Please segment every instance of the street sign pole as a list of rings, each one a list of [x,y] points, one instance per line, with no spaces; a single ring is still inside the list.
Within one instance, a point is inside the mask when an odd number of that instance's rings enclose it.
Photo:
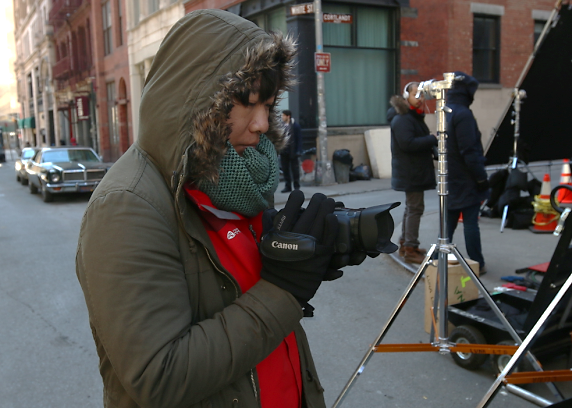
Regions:
[[[331,161],[328,160],[327,145],[327,127],[325,99],[324,73],[317,70],[317,96],[318,118],[318,141],[317,145],[318,149],[318,159],[316,165],[316,170],[315,179],[316,185],[330,185],[335,184],[335,178]],[[314,0],[315,35],[316,37],[316,53],[323,53],[322,20],[321,0]]]

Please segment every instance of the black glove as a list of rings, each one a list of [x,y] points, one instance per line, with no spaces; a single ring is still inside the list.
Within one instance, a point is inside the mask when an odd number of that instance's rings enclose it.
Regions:
[[[336,271],[329,271],[329,264],[335,249],[334,245],[338,230],[338,224],[334,213],[334,200],[318,193],[313,196],[307,208],[303,211],[304,195],[300,190],[295,190],[290,195],[284,209],[277,213],[273,210],[267,210],[263,215],[263,235],[260,246],[262,261],[261,279],[262,278],[288,291],[298,300],[302,307],[308,307],[308,302],[315,294],[321,283],[328,274],[333,275]],[[269,221],[273,218],[272,227],[269,227]]]
[[[489,189],[489,181],[487,179],[483,180],[477,181],[477,189],[480,193]]]

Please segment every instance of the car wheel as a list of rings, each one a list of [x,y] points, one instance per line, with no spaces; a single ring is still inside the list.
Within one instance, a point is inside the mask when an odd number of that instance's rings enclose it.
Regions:
[[[482,333],[477,329],[469,325],[463,325],[458,327],[457,327],[451,332],[450,341],[454,343],[465,344],[486,344],[486,341]],[[474,370],[481,366],[489,356],[485,354],[467,353],[456,352],[451,354],[452,357],[456,364],[468,370]]]
[[[45,185],[42,185],[42,187],[41,192],[43,201],[47,203],[53,201],[53,194],[51,193],[46,189]]]
[[[31,194],[36,194],[38,193],[38,189],[29,179],[29,190]]]
[[[16,180],[17,182],[21,182],[21,179],[19,174],[16,174]]]
[[[29,185],[28,184],[28,179],[21,176],[20,177],[20,181],[23,186]]]

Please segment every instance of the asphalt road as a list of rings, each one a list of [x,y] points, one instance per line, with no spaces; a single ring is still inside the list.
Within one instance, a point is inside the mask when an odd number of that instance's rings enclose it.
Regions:
[[[88,200],[85,196],[56,197],[53,203],[47,204],[16,182],[12,161],[0,166],[0,406],[4,408],[38,407],[102,407],[102,385],[98,370],[98,360],[90,330],[83,295],[75,275],[74,259],[81,218]],[[305,319],[304,323],[326,394],[327,407],[331,406],[362,358],[369,344],[374,341],[413,276],[385,254],[373,259],[367,259],[362,265],[346,269],[343,279],[324,283],[311,303],[316,309],[314,318]],[[398,407],[449,408],[476,407],[493,381],[493,374],[486,366],[474,372],[457,367],[449,356],[432,353],[405,353],[401,354],[375,354],[345,400],[343,407]],[[419,284],[383,342],[412,343],[429,342],[423,327],[424,298],[423,283]],[[348,207],[365,207],[403,199],[401,194],[389,190],[344,196],[343,200]],[[530,408],[534,405],[502,390],[489,406],[494,407]],[[437,212],[437,198],[428,195],[426,212]],[[401,207],[394,211],[395,220],[401,220]]]

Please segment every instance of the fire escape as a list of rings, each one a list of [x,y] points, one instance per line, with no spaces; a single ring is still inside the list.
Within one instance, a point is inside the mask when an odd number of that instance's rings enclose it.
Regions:
[[[58,32],[65,30],[69,32],[70,28],[69,21],[78,10],[84,3],[89,3],[89,0],[54,0],[52,3],[52,8],[49,13],[49,22],[52,26],[54,31],[54,39],[62,36],[58,36]],[[65,56],[60,54],[60,58],[52,68],[53,79],[61,86],[63,82],[68,81],[79,73],[79,67],[77,63],[78,59],[76,55],[75,62],[73,54],[79,50],[70,47],[67,41],[71,41],[71,36],[67,36],[66,40],[67,52]],[[60,44],[55,44],[57,48]]]

